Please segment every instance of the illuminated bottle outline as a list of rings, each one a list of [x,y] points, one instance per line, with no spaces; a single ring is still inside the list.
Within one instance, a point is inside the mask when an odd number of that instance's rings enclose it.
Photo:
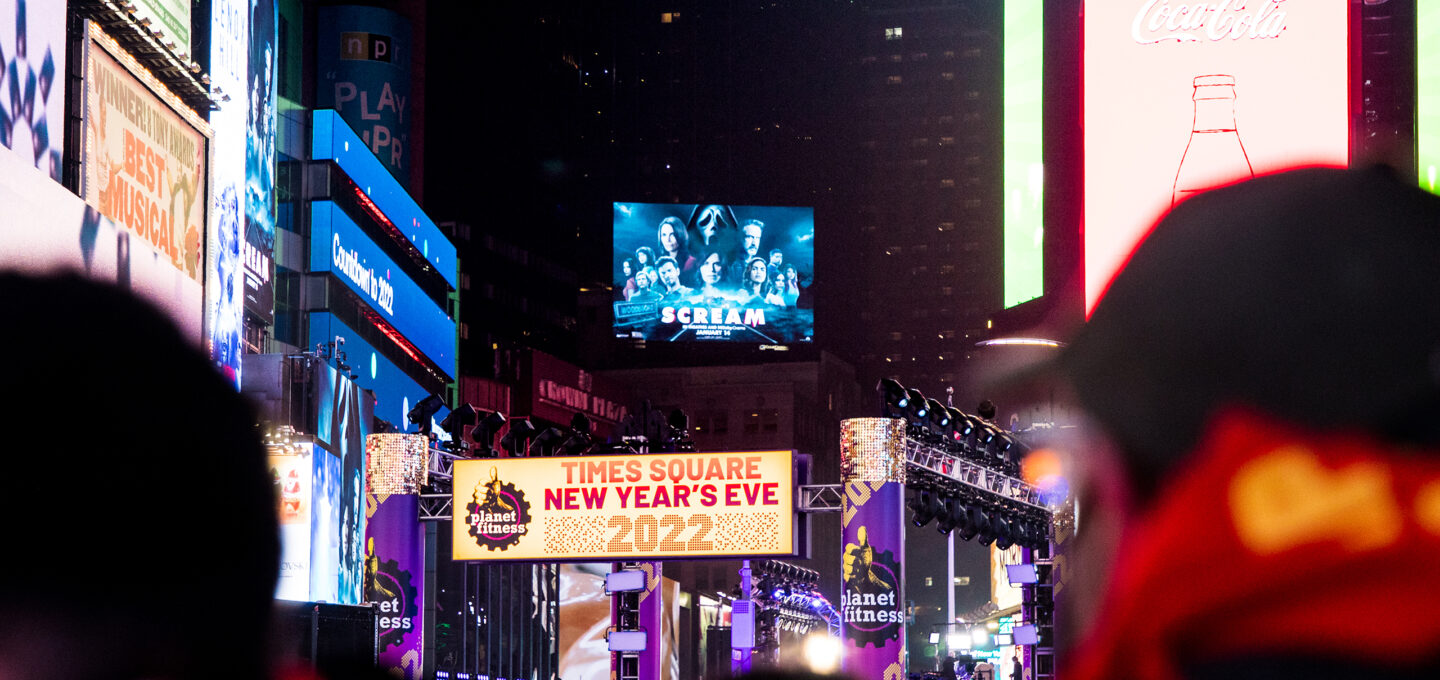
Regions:
[[[1232,75],[1217,74],[1197,76],[1193,81],[1194,116],[1190,137],[1180,162],[1172,192],[1172,206],[1191,195],[1225,183],[1254,177],[1254,172],[1238,133],[1234,111],[1235,93],[1235,79]]]

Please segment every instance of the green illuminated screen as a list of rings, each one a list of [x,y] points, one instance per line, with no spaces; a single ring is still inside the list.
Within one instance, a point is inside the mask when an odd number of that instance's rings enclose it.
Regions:
[[[1043,24],[1043,0],[1005,0],[1004,7],[1003,125],[1004,209],[1004,306],[1008,308],[1043,295],[1043,158],[1042,154]]]
[[[1417,107],[1416,118],[1417,165],[1419,172],[1419,185],[1429,191],[1438,193],[1440,166],[1440,3],[1422,2],[1417,4],[1416,65]]]

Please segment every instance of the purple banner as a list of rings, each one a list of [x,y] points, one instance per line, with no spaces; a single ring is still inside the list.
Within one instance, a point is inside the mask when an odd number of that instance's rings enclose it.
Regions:
[[[848,520],[843,529],[844,544],[842,609],[844,646],[842,671],[858,677],[893,677],[892,665],[900,669],[899,678],[904,676],[904,645],[905,599],[903,584],[904,540],[904,485],[896,482],[850,482],[845,485],[845,513]]]
[[[864,678],[902,678],[906,676],[905,639],[906,600],[903,587],[905,522],[904,420],[879,418],[861,418],[842,421],[841,463],[844,492],[842,511],[842,671],[849,676]]]
[[[376,605],[379,622],[379,668],[396,673],[405,680],[417,680],[421,677],[423,641],[424,535],[418,520],[419,497],[411,494],[371,494],[367,496],[366,553],[366,600]]]
[[[639,626],[647,632],[647,647],[639,656],[639,679],[644,680],[660,680],[663,655],[663,631],[664,625],[662,603],[662,562],[642,562],[639,567],[646,575],[646,589],[640,596]]]

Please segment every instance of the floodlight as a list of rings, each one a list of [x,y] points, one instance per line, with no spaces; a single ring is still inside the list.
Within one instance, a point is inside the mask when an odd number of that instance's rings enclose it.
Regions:
[[[443,401],[438,395],[430,394],[414,406],[407,414],[407,418],[410,423],[418,426],[421,434],[430,434],[432,429],[432,418],[444,405]]]
[[[611,630],[606,633],[607,648],[612,652],[643,652],[647,646],[647,635],[645,631],[623,631]]]
[[[511,422],[506,434],[501,439],[501,446],[513,457],[524,456],[528,449],[528,440],[535,436],[536,429],[527,417],[526,419]]]
[[[909,403],[908,391],[895,380],[888,377],[879,381],[876,389],[881,395],[885,410],[884,415],[893,417],[900,414],[898,412],[906,408]]]
[[[912,497],[909,506],[913,513],[912,522],[916,527],[923,527],[938,516],[943,508],[938,498],[930,490],[921,490],[916,496]]]
[[[1038,627],[1034,624],[1021,624],[1013,627],[1012,632],[1014,644],[1019,645],[1039,645]]]
[[[644,572],[639,570],[622,570],[606,574],[605,591],[607,595],[618,592],[633,592],[646,590],[646,577]]]
[[[471,439],[487,448],[493,447],[494,442],[494,436],[506,422],[505,415],[497,411],[482,409],[477,409],[479,416],[479,422],[471,431]]]
[[[1015,586],[1027,584],[1035,584],[1039,582],[1038,573],[1035,564],[1016,564],[1012,565],[1006,565],[1007,579],[1010,585]]]
[[[936,525],[937,531],[942,534],[948,534],[955,529],[959,521],[959,517],[963,512],[963,505],[955,497],[945,497],[943,501],[943,511],[938,515]]]
[[[989,633],[982,627],[978,627],[971,630],[971,640],[975,647],[979,647],[987,645],[990,638]]]
[[[529,450],[529,456],[553,456],[565,437],[565,432],[555,427],[550,427],[539,434],[531,443]]]
[[[953,633],[948,636],[947,642],[950,649],[969,650],[972,646],[970,636],[962,633]]]
[[[940,640],[941,634],[937,632],[930,632],[929,635],[929,644],[938,644]]]
[[[973,540],[979,532],[981,523],[981,516],[977,516],[978,507],[957,504],[956,534],[963,540],[968,541]]]
[[[459,444],[463,442],[463,428],[467,426],[475,426],[479,421],[479,415],[476,409],[470,403],[465,403],[450,412],[440,423],[440,428],[449,435],[452,442]]]

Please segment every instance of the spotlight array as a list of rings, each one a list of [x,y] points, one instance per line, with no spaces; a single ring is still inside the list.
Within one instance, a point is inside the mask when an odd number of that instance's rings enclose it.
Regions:
[[[957,456],[963,459],[1009,476],[1019,476],[1019,462],[1029,448],[1013,434],[1004,431],[981,416],[968,414],[954,407],[945,405],[934,399],[927,399],[918,389],[906,389],[895,380],[887,378],[880,381],[876,388],[883,405],[882,414],[887,417],[904,418],[907,422],[907,436]],[[993,415],[993,406],[981,410]]]
[[[963,489],[953,488],[938,489],[921,487],[913,491],[907,501],[907,506],[912,513],[911,522],[917,527],[927,526],[933,521],[938,532],[944,535],[953,534],[965,541],[975,540],[984,545],[993,544],[1003,550],[1015,545],[1033,549],[1043,547],[1048,543],[1049,517],[1045,511],[1024,504],[1004,502]]]

